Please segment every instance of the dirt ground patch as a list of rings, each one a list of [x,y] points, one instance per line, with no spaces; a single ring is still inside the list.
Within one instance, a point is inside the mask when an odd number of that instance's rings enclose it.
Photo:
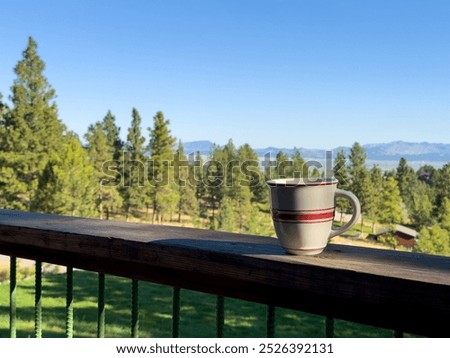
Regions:
[[[51,264],[44,263],[43,266],[43,271],[44,273],[49,272],[53,272],[53,273],[57,272],[61,273],[66,271],[66,268],[62,266],[59,266]],[[35,265],[35,261],[21,258],[17,258],[17,264],[18,268],[25,268],[29,269],[30,268],[34,269]],[[5,269],[9,270],[10,268],[10,256],[0,255],[0,270],[4,270]]]
[[[9,268],[10,262],[10,256],[0,255],[0,269],[3,268]],[[34,267],[35,263],[34,261],[24,259],[20,258],[19,260],[18,258],[18,263],[20,266],[29,267]]]
[[[389,249],[391,248],[381,243],[376,242],[372,240],[355,238],[348,238],[340,236],[338,236],[333,238],[329,241],[332,243],[345,245],[354,246],[365,247],[381,249]]]

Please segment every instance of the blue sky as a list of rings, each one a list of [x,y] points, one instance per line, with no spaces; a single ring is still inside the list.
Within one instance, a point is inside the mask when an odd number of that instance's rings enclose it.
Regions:
[[[450,2],[434,0],[427,1],[251,0],[152,0],[106,1],[68,0],[12,1],[0,0],[0,92],[7,98],[15,76],[13,72],[30,35],[38,42],[40,55],[47,65],[45,75],[56,91],[60,116],[67,126],[82,136],[90,124],[102,119],[109,109],[116,117],[124,139],[131,120],[132,107],[136,107],[141,114],[146,135],[155,113],[160,110],[170,119],[172,134],[184,141],[208,139],[222,145],[231,137],[237,145],[248,143],[254,147],[278,146],[328,149],[357,142],[364,144],[400,140],[450,143]]]

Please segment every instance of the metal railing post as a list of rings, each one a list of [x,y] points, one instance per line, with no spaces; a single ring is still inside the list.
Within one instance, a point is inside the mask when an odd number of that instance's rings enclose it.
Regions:
[[[42,338],[42,262],[36,260],[35,267],[35,338]]]
[[[139,281],[134,279],[132,280],[131,295],[131,337],[134,338],[138,338],[139,336]]]
[[[16,257],[10,257],[10,338],[16,338],[16,298],[17,278],[17,261]]]
[[[325,318],[325,334],[326,338],[333,338],[334,336],[334,318],[328,316],[326,317]]]
[[[276,307],[273,305],[267,305],[267,327],[266,334],[267,338],[274,338],[275,334],[275,313]]]
[[[73,267],[66,267],[66,278],[66,338],[72,338],[73,336]]]
[[[174,338],[178,338],[179,336],[180,310],[180,288],[176,287],[173,287],[173,291],[172,312],[172,337]]]
[[[224,332],[224,296],[217,296],[216,311],[216,337],[219,338],[223,338]]]
[[[105,274],[103,273],[98,273],[98,305],[97,328],[97,337],[100,338],[104,338],[105,334]]]

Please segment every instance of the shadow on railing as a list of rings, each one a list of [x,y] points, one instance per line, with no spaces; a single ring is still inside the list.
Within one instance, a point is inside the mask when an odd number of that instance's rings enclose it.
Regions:
[[[330,245],[324,253],[315,257],[297,257],[284,254],[276,239],[186,228],[127,223],[4,210],[0,210],[0,254],[10,255],[9,336],[15,337],[17,333],[17,302],[16,256],[36,260],[34,296],[34,336],[42,337],[42,262],[66,266],[65,336],[72,337],[74,330],[74,268],[98,272],[95,302],[97,314],[97,337],[105,336],[107,298],[105,296],[105,274],[131,278],[130,336],[139,337],[140,311],[140,292],[145,281],[171,286],[171,335],[178,338],[183,314],[180,310],[183,288],[216,295],[214,316],[216,337],[224,337],[227,297],[256,302],[265,305],[265,332],[268,337],[278,336],[277,327],[283,323],[279,313],[283,308],[323,315],[323,334],[329,338],[335,335],[334,328],[337,318],[390,329],[397,338],[405,332],[420,335],[446,337],[450,336],[448,324],[450,317],[450,259],[445,257],[336,245]],[[6,302],[0,302],[0,307],[6,307]]]

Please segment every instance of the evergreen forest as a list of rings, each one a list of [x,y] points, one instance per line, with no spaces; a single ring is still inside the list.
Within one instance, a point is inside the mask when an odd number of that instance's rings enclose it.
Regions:
[[[322,176],[325,172],[316,165],[311,165],[297,150],[291,157],[282,152],[274,153],[269,163],[262,162],[250,145],[235,146],[231,138],[224,146],[213,145],[207,158],[198,153],[185,153],[182,141],[172,135],[168,118],[160,110],[151,118],[142,118],[137,108],[130,108],[129,126],[126,130],[126,140],[121,139],[121,129],[117,125],[115,115],[106,108],[104,117],[91,124],[82,138],[70,130],[59,116],[55,90],[45,76],[45,62],[39,57],[37,41],[30,37],[21,58],[14,69],[15,77],[10,94],[0,97],[0,208],[97,218],[192,226],[208,229],[274,236],[269,209],[269,198],[266,183],[268,179],[291,177]],[[352,191],[361,201],[362,209],[361,225],[355,227],[362,232],[366,226],[370,232],[384,226],[402,224],[419,231],[419,238],[414,247],[415,251],[450,256],[450,162],[439,169],[425,164],[416,172],[403,157],[395,170],[383,171],[379,166],[367,167],[365,149],[356,141],[348,154],[342,152],[334,153],[333,170],[341,188]],[[345,214],[350,209],[345,202],[337,201],[338,212]]]

